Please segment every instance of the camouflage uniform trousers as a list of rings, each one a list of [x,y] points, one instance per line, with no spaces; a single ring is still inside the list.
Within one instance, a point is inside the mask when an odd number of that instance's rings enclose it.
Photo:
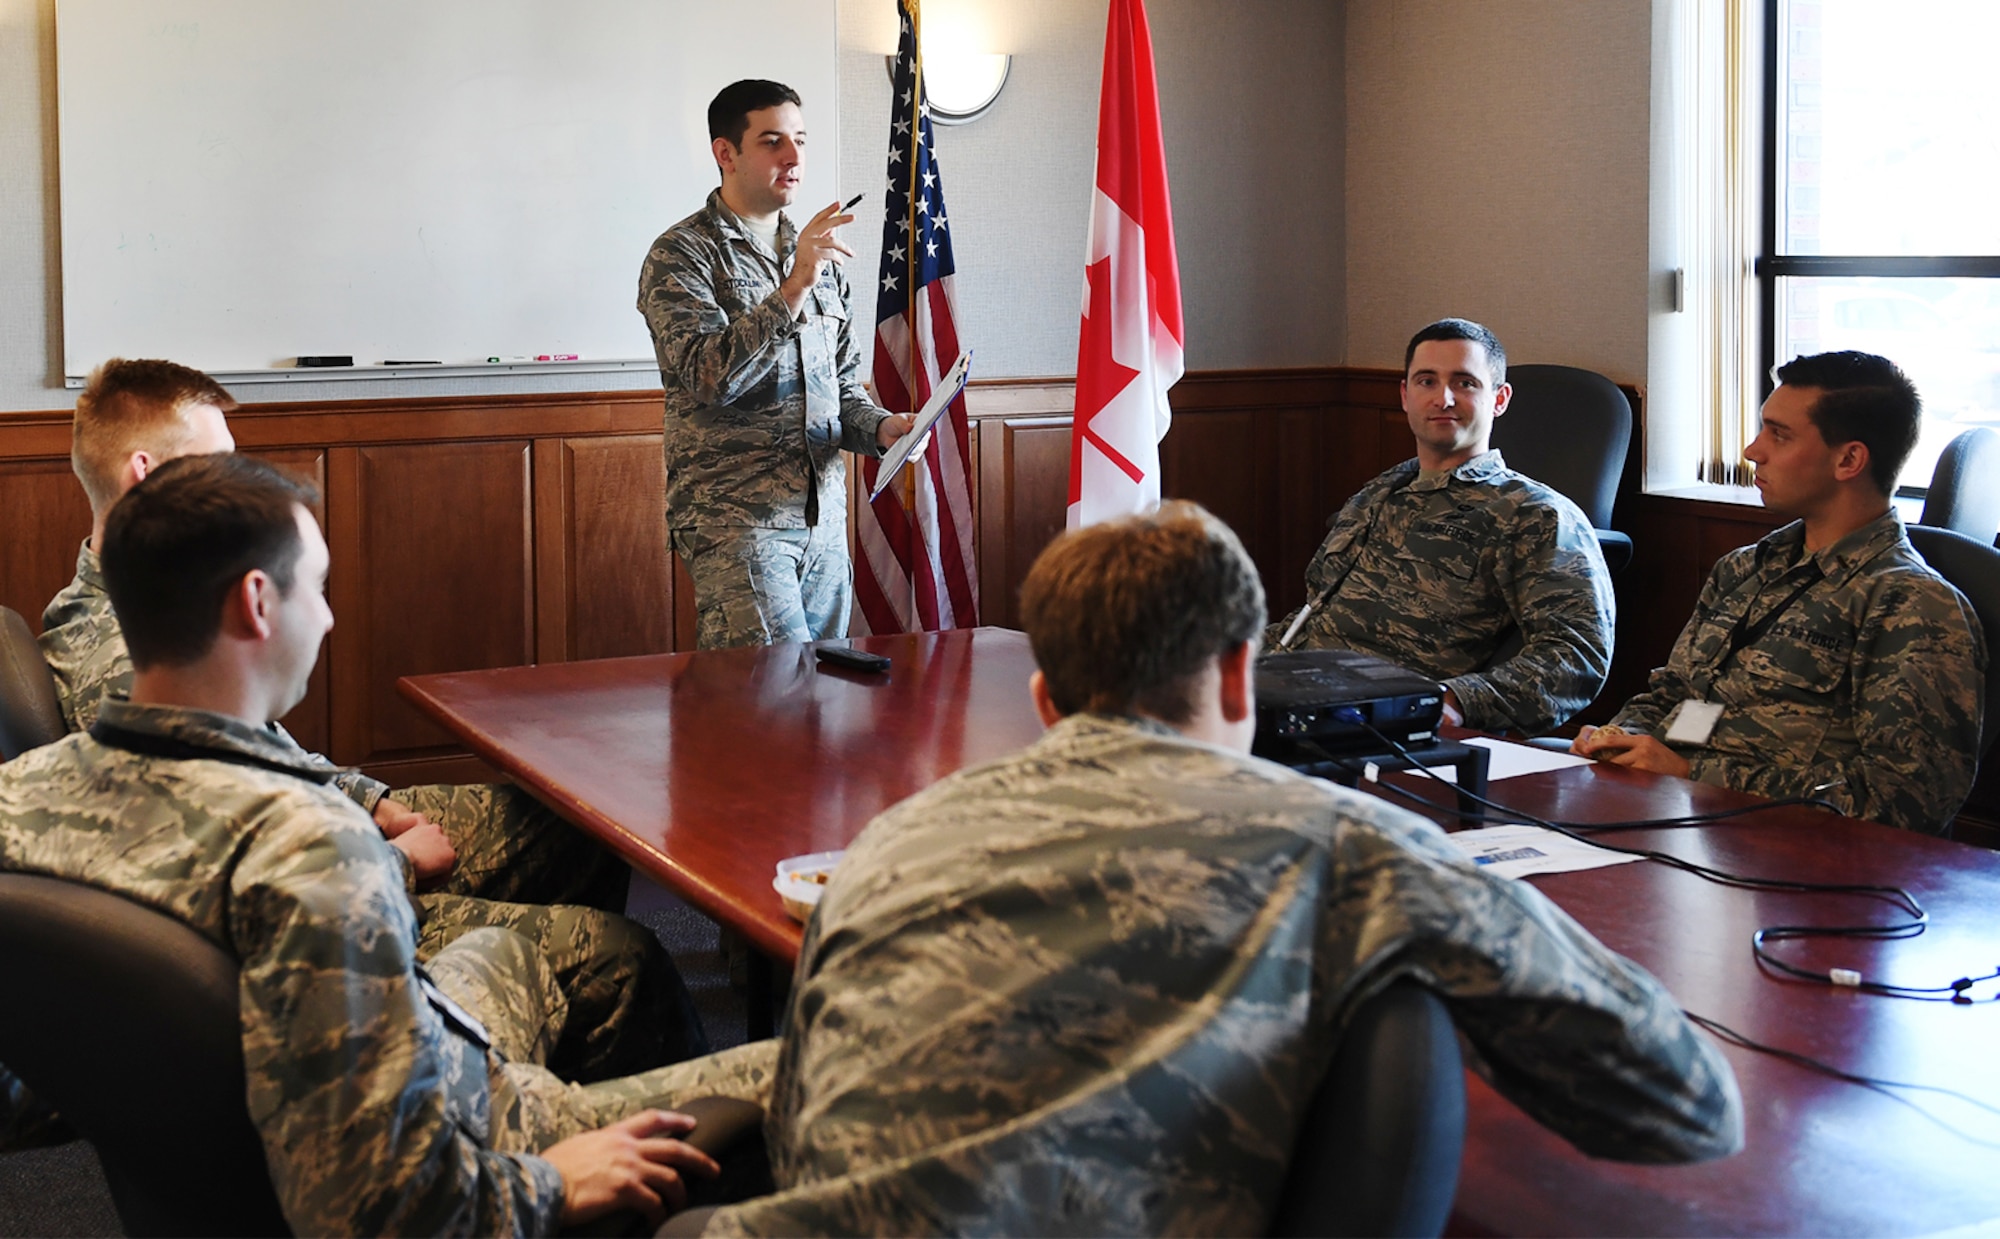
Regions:
[[[420,924],[417,955],[435,970],[457,944],[499,930],[539,951],[555,998],[528,1008],[549,1010],[548,1044],[536,1053],[509,1056],[544,1064],[564,1078],[587,1083],[623,1076],[707,1053],[707,1037],[678,971],[651,931],[625,917],[590,908],[498,902],[441,892],[416,896]],[[508,1011],[506,1002],[496,996],[465,1004],[484,1010]],[[474,975],[489,978],[499,975],[490,969]]]
[[[630,873],[623,860],[525,791],[509,784],[438,784],[392,790],[387,795],[438,824],[457,854],[444,890],[454,894],[504,902],[579,905],[619,914],[625,909]]]
[[[824,519],[810,527],[695,526],[672,531],[673,546],[693,576],[698,614],[697,646],[704,649],[845,637],[853,592],[844,518]]]
[[[672,1109],[676,1104],[699,1096],[726,1096],[768,1105],[779,1042],[766,1040],[637,1073],[582,1084],[561,1081],[542,1065],[561,1045],[554,1029],[574,1022],[575,1012],[544,952],[517,931],[493,926],[467,930],[431,958],[425,967],[440,989],[481,1022],[501,1060],[492,1070],[492,1146],[506,1152],[538,1152],[559,1141],[609,1124],[646,1108]]]

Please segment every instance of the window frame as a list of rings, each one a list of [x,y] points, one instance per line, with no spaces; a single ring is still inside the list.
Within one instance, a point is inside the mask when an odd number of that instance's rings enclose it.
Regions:
[[[1758,291],[1760,343],[1760,400],[1768,397],[1775,385],[1771,374],[1777,364],[1778,280],[1785,277],[1827,277],[1854,276],[1920,278],[2000,278],[2000,255],[1927,256],[1789,255],[1780,253],[1780,182],[1783,172],[1781,132],[1785,82],[1781,77],[1790,35],[1783,22],[1786,0],[1763,0],[1763,45],[1762,192],[1759,251],[1752,268]],[[1905,484],[1898,487],[1898,496],[1924,497],[1928,487]]]

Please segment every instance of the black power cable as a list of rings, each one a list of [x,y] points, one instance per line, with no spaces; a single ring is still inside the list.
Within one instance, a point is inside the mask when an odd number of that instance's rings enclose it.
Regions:
[[[1405,746],[1375,728],[1355,711],[1353,719],[1422,775],[1453,788],[1454,793],[1486,807],[1603,850],[1655,861],[1723,886],[1788,893],[1847,894],[1886,901],[1911,919],[1892,925],[1828,926],[1773,926],[1757,930],[1752,939],[1753,956],[1763,967],[1792,978],[1889,996],[1932,1001],[1972,1002],[1966,991],[1979,983],[2000,979],[2000,969],[1985,976],[1959,978],[1947,985],[1930,987],[1905,986],[1870,980],[1852,969],[1811,970],[1798,967],[1775,956],[1766,943],[1817,938],[1896,940],[1917,937],[1929,926],[1928,913],[1908,890],[1895,886],[1859,883],[1825,883],[1758,877],[1730,873],[1652,849],[1617,846],[1586,837],[1585,831],[1599,832],[1694,825],[1778,807],[1781,803],[1810,804],[1836,811],[1832,805],[1808,797],[1680,818],[1574,826],[1548,820],[1468,791],[1446,781]],[[1377,785],[1425,808],[1462,818],[1474,815],[1435,802],[1408,789],[1377,781]],[[1308,740],[1301,745],[1349,773],[1356,773],[1354,760],[1340,758]]]
[[[1753,1052],[1765,1054],[1810,1071],[1869,1089],[1908,1107],[1945,1130],[1967,1141],[1984,1147],[2000,1149],[2000,1142],[1975,1136],[1946,1122],[1909,1099],[1890,1091],[1894,1088],[1927,1092],[1957,1099],[1989,1114],[2000,1115],[2000,1109],[1960,1091],[1935,1085],[1896,1081],[1850,1072],[1804,1054],[1756,1041],[1720,1022],[1690,1011],[1682,1010],[1685,1017],[1722,1041]]]
[[[1858,972],[1841,968],[1820,972],[1793,966],[1770,953],[1766,943],[1817,937],[1880,940],[1910,939],[1926,931],[1929,915],[1904,888],[1866,884],[1811,883],[1731,874],[1650,849],[1620,847],[1587,838],[1585,833],[1701,825],[1790,805],[1807,805],[1839,811],[1826,801],[1802,797],[1680,817],[1584,825],[1559,824],[1471,792],[1448,782],[1404,746],[1357,717],[1358,722],[1418,772],[1481,805],[1600,849],[1654,860],[1726,886],[1798,893],[1842,893],[1882,899],[1910,915],[1910,921],[1888,926],[1771,926],[1752,934],[1753,956],[1761,966],[1798,979],[1905,999],[1972,1004],[1968,991],[1977,984],[2000,979],[2000,968],[1984,976],[1959,978],[1947,986],[1913,987],[1864,980]],[[2000,1109],[1960,1091],[1939,1086],[1895,1081],[1850,1072],[1798,1052],[1759,1042],[1715,1020],[1684,1010],[1685,1017],[1726,1043],[1874,1091],[1909,1108],[1952,1134],[1981,1147],[2000,1148],[2000,1142],[1971,1135],[1892,1090],[1919,1090],[1954,1098],[1998,1116]],[[1477,821],[1479,815],[1438,803],[1413,791],[1370,777],[1371,783],[1434,812]],[[1356,759],[1338,757],[1308,740],[1300,743],[1331,764],[1358,775]],[[1999,994],[1982,1001],[2000,1001]]]

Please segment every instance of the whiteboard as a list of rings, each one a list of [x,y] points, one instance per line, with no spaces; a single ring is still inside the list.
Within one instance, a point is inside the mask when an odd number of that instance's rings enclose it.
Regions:
[[[744,76],[783,80],[803,96],[810,143],[800,207],[836,197],[837,53],[834,0],[567,0],[58,0],[57,13],[63,336],[66,375],[74,380],[108,357],[165,357],[219,374],[289,368],[298,355],[352,355],[366,378],[386,359],[480,366],[490,356],[576,355],[584,362],[651,362],[651,339],[635,307],[637,277],[651,240],[699,207],[718,182],[706,132],[706,104],[722,86]],[[344,376],[342,370],[284,371],[318,379]]]

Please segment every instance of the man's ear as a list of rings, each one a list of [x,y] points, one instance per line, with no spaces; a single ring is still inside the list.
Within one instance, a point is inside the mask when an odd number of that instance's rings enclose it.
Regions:
[[[1038,715],[1045,727],[1053,726],[1065,716],[1056,706],[1049,692],[1043,673],[1038,669],[1031,674],[1029,684],[1030,694]]]
[[[714,158],[719,168],[726,174],[733,170],[735,159],[738,152],[735,146],[722,136],[712,140],[711,147]]]
[[[1240,723],[1250,716],[1254,707],[1253,666],[1254,660],[1253,641],[1246,640],[1218,656],[1220,704],[1224,720],[1230,724]]]
[[[146,478],[154,467],[161,462],[157,461],[147,452],[135,450],[127,456],[122,472],[120,493],[133,487]]]
[[[1493,415],[1497,418],[1506,412],[1511,401],[1512,388],[1510,384],[1503,382],[1495,389],[1495,398]]]
[[[276,582],[262,570],[252,569],[241,577],[225,598],[222,624],[223,632],[247,639],[268,640],[273,632],[272,613],[278,600]]]
[[[1840,446],[1834,453],[1834,475],[1837,480],[1844,483],[1866,474],[1869,468],[1870,456],[1868,446],[1863,441],[1853,440]]]

